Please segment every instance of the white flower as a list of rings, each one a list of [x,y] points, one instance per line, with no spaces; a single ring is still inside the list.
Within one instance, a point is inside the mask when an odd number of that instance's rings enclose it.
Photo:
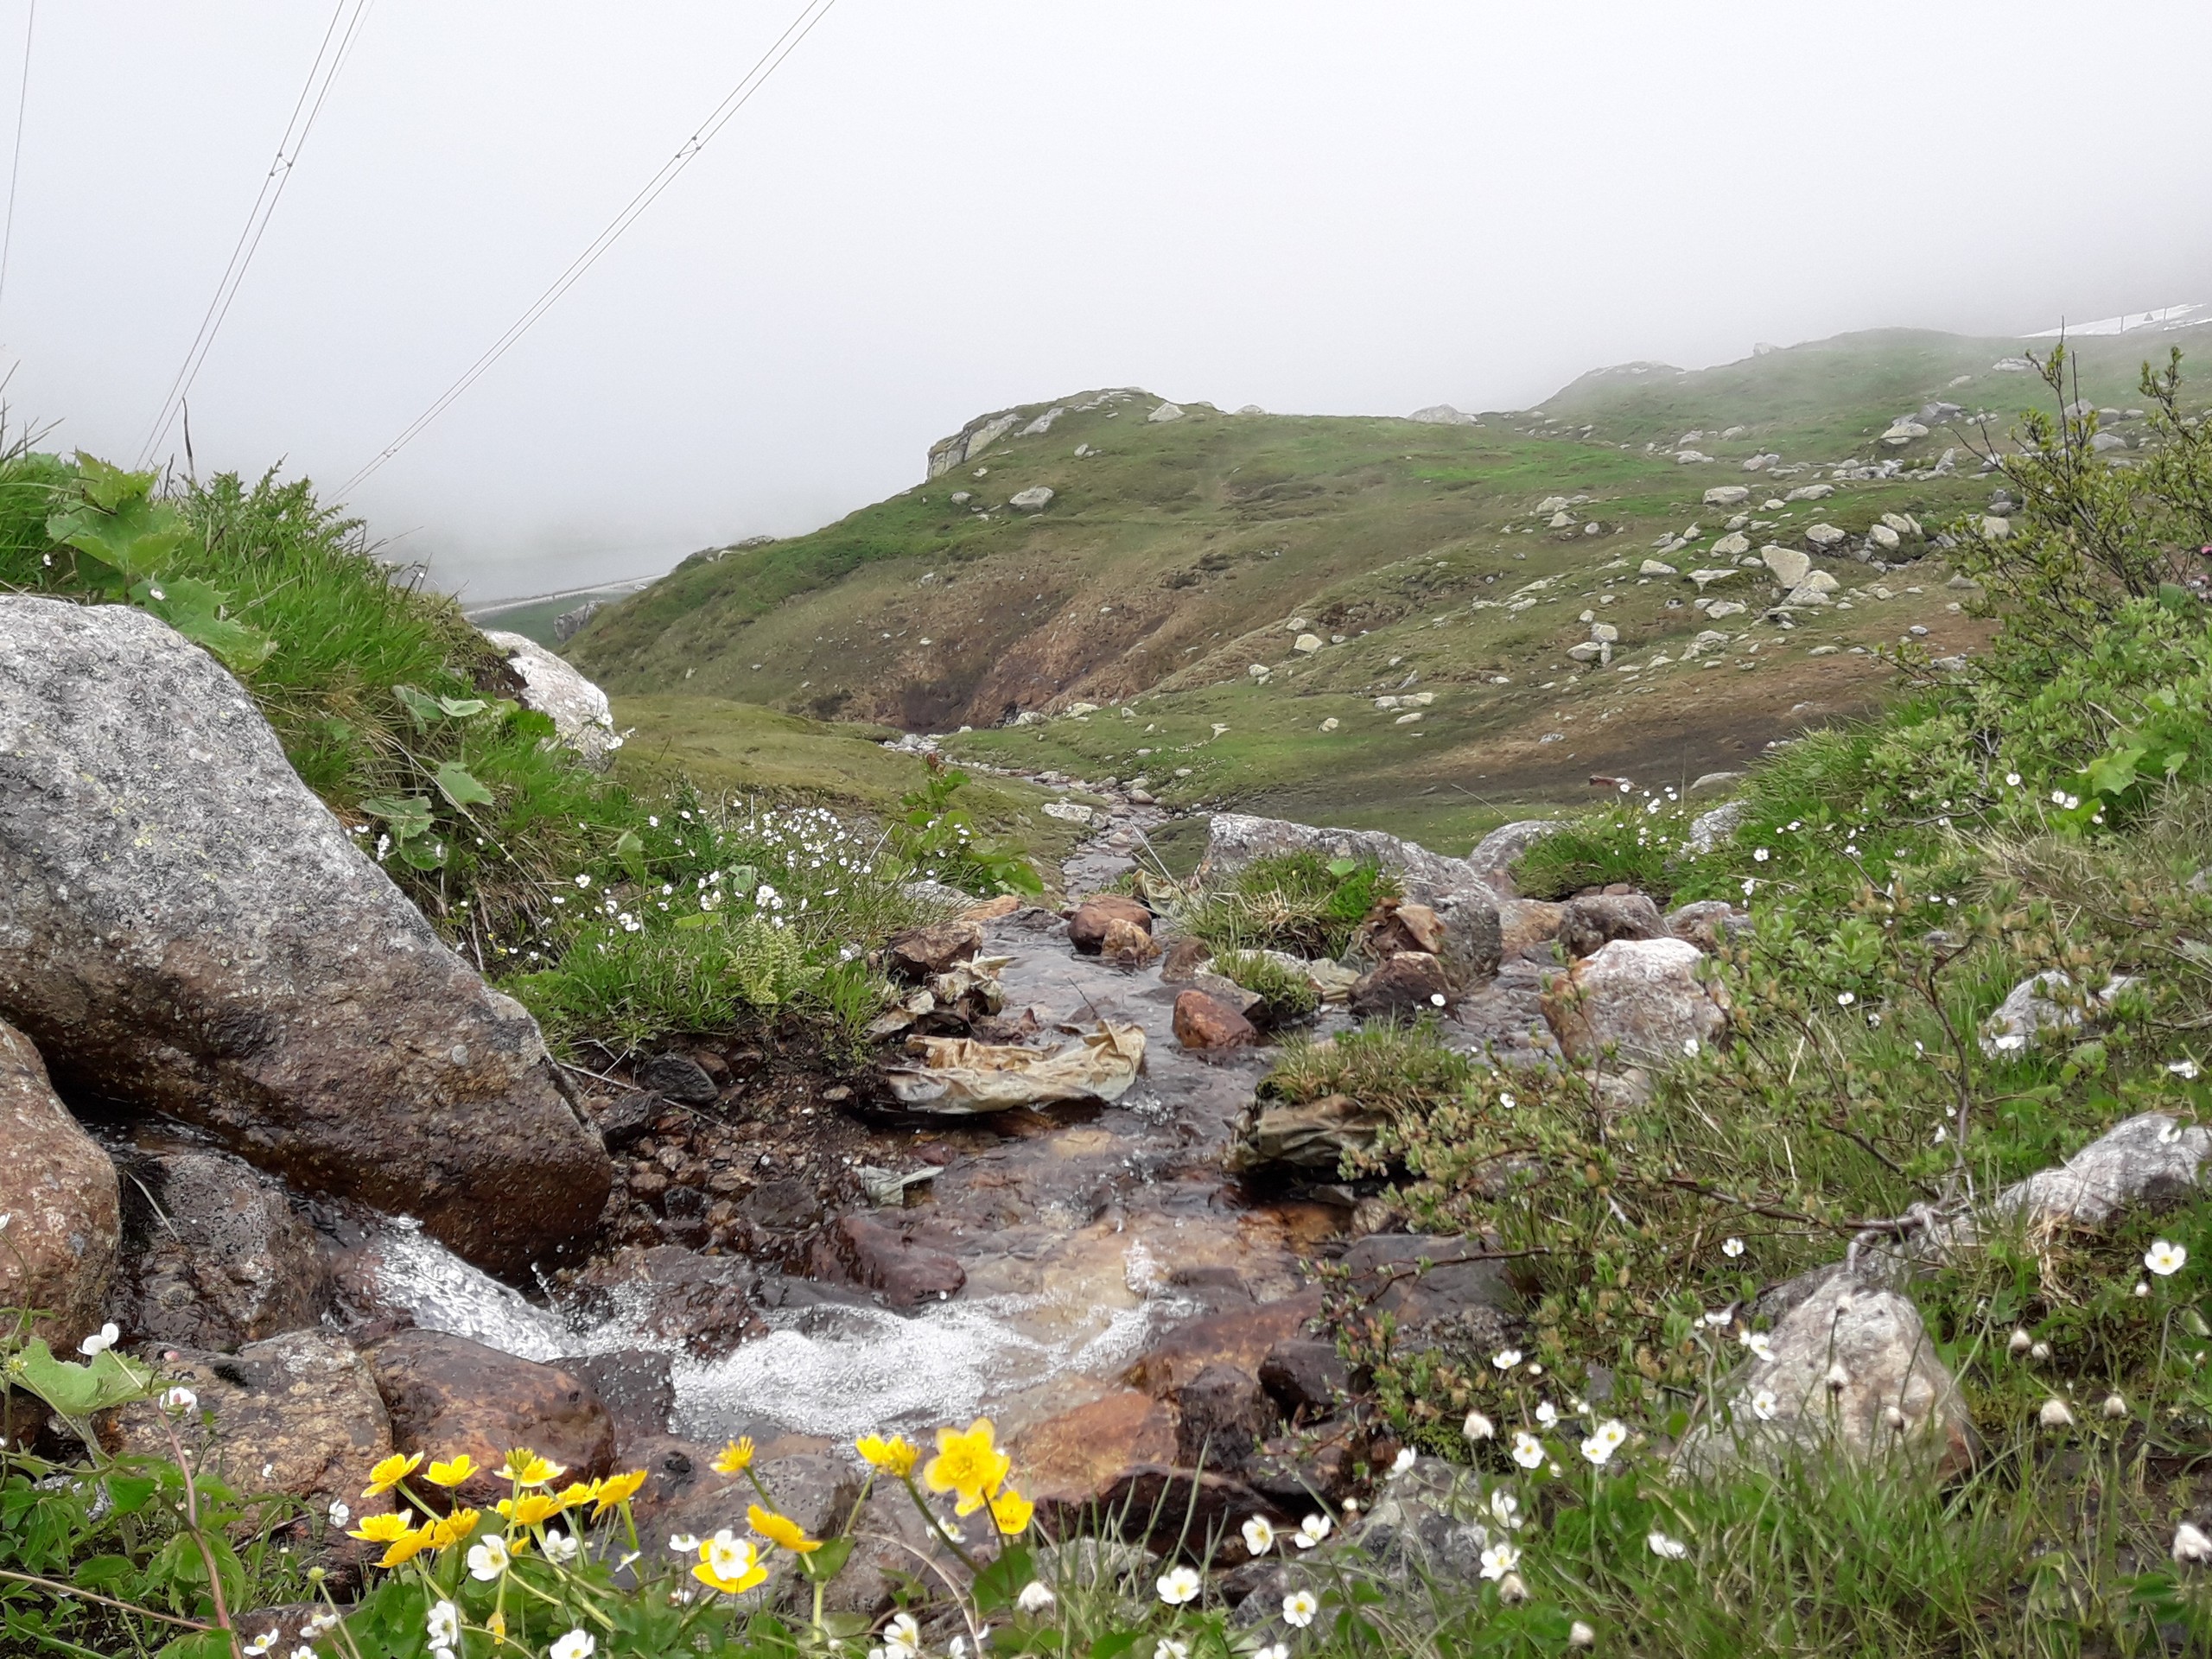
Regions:
[[[1850,1376],[1840,1359],[1831,1363],[1824,1378],[1825,1383],[1832,1391],[1840,1392],[1849,1385]]]
[[[2129,1414],[2129,1407],[2124,1396],[2115,1391],[2108,1395],[2101,1406],[2102,1414],[2108,1420],[2115,1421],[2125,1418]]]
[[[1491,1512],[1500,1525],[1510,1529],[1519,1529],[1526,1524],[1525,1517],[1519,1516],[1517,1500],[1513,1494],[1501,1488],[1492,1491],[1489,1502]]]
[[[2172,1557],[2178,1565],[2202,1565],[2212,1561],[2212,1539],[2193,1524],[2183,1522],[2177,1527],[2171,1546]]]
[[[1603,1465],[1628,1438],[1627,1427],[1617,1420],[1609,1420],[1596,1427],[1591,1434],[1581,1442],[1580,1450],[1586,1459],[1594,1465]]]
[[[1746,877],[1741,883],[1741,890],[1745,897],[1752,896],[1757,885],[1754,879]]]
[[[1661,1531],[1654,1530],[1647,1535],[1647,1544],[1653,1554],[1665,1560],[1681,1560],[1687,1555],[1689,1548],[1686,1542],[1671,1537]]]
[[[1332,1529],[1332,1523],[1326,1516],[1313,1512],[1303,1518],[1297,1533],[1293,1535],[1292,1542],[1300,1549],[1310,1549],[1317,1546],[1327,1537]]]
[[[1731,1236],[1725,1240],[1722,1248],[1724,1255],[1732,1259],[1741,1256],[1745,1253],[1745,1246],[1744,1242],[1739,1236]]]
[[[458,1644],[461,1632],[461,1613],[456,1605],[448,1599],[440,1599],[433,1605],[428,1614],[427,1627],[429,1639],[432,1645],[449,1648]]]
[[[467,1553],[466,1560],[471,1576],[480,1581],[489,1582],[497,1579],[509,1567],[511,1558],[505,1538],[495,1534],[474,1545]]]
[[[1856,1002],[1855,994],[1847,990],[1838,995],[1836,1000],[1839,1007],[1849,1007]]]
[[[331,1609],[325,1609],[308,1618],[302,1626],[302,1634],[311,1638],[317,1637],[335,1628],[342,1620],[341,1615]]]
[[[1254,1650],[1252,1659],[1289,1659],[1290,1649],[1287,1643],[1278,1643],[1260,1647]]]
[[[2022,782],[2022,776],[2017,772],[2008,772],[2004,778],[2008,787],[2019,787]]]
[[[197,1396],[189,1388],[176,1386],[166,1390],[159,1398],[158,1403],[165,1412],[178,1414],[190,1411],[198,1405]]]
[[[670,1535],[666,1544],[671,1551],[680,1554],[691,1554],[699,1548],[699,1541],[695,1535],[686,1533],[674,1533]]]
[[[2150,1294],[2150,1287],[2146,1281],[2139,1281],[2133,1287],[2133,1294],[2137,1298],[2147,1297]]]
[[[902,1611],[893,1616],[882,1632],[883,1650],[887,1659],[919,1659],[922,1647],[922,1638],[917,1620],[912,1613]]]
[[[1540,1402],[1534,1414],[1541,1427],[1548,1428],[1555,1426],[1560,1414],[1556,1408],[1548,1400]]]
[[[279,1631],[276,1627],[272,1626],[253,1640],[244,1644],[244,1652],[256,1659],[268,1653],[278,1639]]]
[[[1492,1356],[1491,1363],[1495,1368],[1502,1372],[1509,1371],[1520,1363],[1522,1357],[1522,1351],[1516,1349],[1508,1348],[1498,1351]]]
[[[575,878],[575,884],[579,890],[587,889],[590,887],[592,877],[587,873],[577,874]]]
[[[1481,1574],[1485,1580],[1498,1580],[1516,1567],[1520,1558],[1520,1550],[1509,1542],[1501,1541],[1483,1550],[1481,1554]]]
[[[550,1659],[588,1659],[596,1650],[595,1638],[582,1628],[575,1628],[556,1640],[550,1649]]]
[[[2064,807],[2068,798],[2065,791],[2062,789],[2053,789],[2050,798],[2052,804]]]
[[[570,1533],[560,1530],[548,1530],[543,1541],[543,1553],[547,1560],[557,1565],[566,1563],[575,1559],[581,1548],[579,1540]]]
[[[1295,1628],[1302,1629],[1311,1625],[1319,1613],[1319,1601],[1311,1591],[1302,1589],[1284,1596],[1281,1605],[1282,1616],[1287,1623]]]
[[[725,1580],[741,1580],[758,1565],[758,1548],[748,1539],[740,1539],[728,1529],[717,1531],[704,1547],[706,1563],[715,1576]]]
[[[88,1357],[93,1357],[112,1347],[119,1338],[119,1330],[116,1324],[109,1322],[103,1325],[99,1331],[84,1338],[79,1345],[79,1351]]]
[[[1052,1590],[1040,1580],[1033,1579],[1023,1587],[1017,1599],[1017,1604],[1021,1611],[1033,1614],[1040,1612],[1054,1605],[1056,1599]]]
[[[2041,1427],[2054,1429],[2072,1427],[2075,1421],[2071,1410],[2064,1401],[2053,1395],[2044,1402],[2038,1413],[2038,1421]]]
[[[1755,849],[1753,855],[1755,861],[1763,862],[1768,861],[1770,855],[1769,849],[1764,847]]]
[[[1597,1635],[1592,1626],[1584,1621],[1577,1620],[1571,1624],[1567,1643],[1571,1648],[1582,1649],[1594,1648]]]
[[[1160,1599],[1168,1606],[1184,1605],[1198,1598],[1203,1586],[1200,1576],[1193,1568],[1185,1566],[1172,1568],[1157,1580],[1156,1588]]]
[[[1770,1362],[1774,1357],[1770,1338],[1766,1333],[1746,1332],[1741,1337],[1742,1344],[1758,1359],[1763,1362]]]
[[[1156,1641],[1153,1659],[1189,1659],[1189,1643],[1185,1641],[1164,1637]]]
[[[2181,1126],[2171,1120],[2162,1123],[2158,1132],[2157,1139],[2161,1145],[2172,1145],[2177,1143],[2182,1135]]]
[[[1471,1411],[1463,1423],[1463,1435],[1471,1441],[1489,1440],[1495,1436],[1496,1427],[1492,1421],[1479,1411]]]
[[[2187,1251],[2183,1246],[2162,1239],[2156,1241],[2144,1256],[2145,1265],[2154,1274],[2162,1277],[2170,1276],[2181,1269],[2187,1261]]]
[[[1433,1006],[1440,1008],[1446,1006],[1446,998],[1440,993],[1432,993],[1429,1001]]]
[[[351,1517],[350,1507],[341,1500],[333,1500],[328,1508],[328,1519],[331,1525],[341,1529],[345,1528]]]
[[[1500,1105],[1505,1109],[1514,1109],[1516,1105],[1516,1096],[1510,1092],[1502,1092],[1498,1097]]]
[[[1511,1453],[1514,1461],[1522,1468],[1533,1470],[1545,1462],[1546,1455],[1543,1446],[1535,1434],[1524,1429],[1515,1433]]]
[[[2015,1327],[2008,1338],[2007,1346],[2008,1353],[2016,1357],[2029,1351],[2034,1340],[2024,1328]]]
[[[1275,1533],[1271,1522],[1262,1516],[1255,1516],[1246,1520],[1242,1525],[1242,1535],[1248,1551],[1255,1557],[1270,1553],[1275,1542]]]
[[[1751,1397],[1750,1405],[1754,1415],[1761,1421],[1772,1421],[1778,1412],[1778,1398],[1772,1389],[1763,1388],[1755,1391]]]
[[[1393,1477],[1403,1474],[1412,1468],[1417,1460],[1416,1450],[1411,1446],[1404,1446],[1395,1454],[1389,1473]]]
[[[2187,1081],[2193,1080],[2199,1075],[2199,1068],[2194,1059],[2185,1058],[2167,1064],[2166,1069],[2170,1073]]]

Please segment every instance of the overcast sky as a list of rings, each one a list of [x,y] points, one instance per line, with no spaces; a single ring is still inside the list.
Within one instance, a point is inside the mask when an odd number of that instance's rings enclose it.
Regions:
[[[1440,399],[1469,408],[1528,405],[1589,366],[1640,358],[1697,366],[1849,329],[1900,324],[1999,334],[2212,296],[2212,156],[2198,100],[2163,89],[2164,67],[2212,62],[2212,7],[2192,3],[1692,4],[1258,0],[842,0],[659,201],[494,370],[353,496],[375,530],[477,600],[659,570],[694,547],[809,528],[918,480],[927,445],[982,410],[1100,385],[1297,412],[1402,413]],[[190,398],[200,468],[285,466],[335,485],[374,455],[496,338],[679,146],[798,10],[800,0],[374,0]],[[12,419],[57,423],[54,441],[129,461],[138,450],[238,237],[333,13],[321,0],[44,0],[35,16],[14,229],[0,307]],[[0,0],[0,145],[10,136],[27,0]]]

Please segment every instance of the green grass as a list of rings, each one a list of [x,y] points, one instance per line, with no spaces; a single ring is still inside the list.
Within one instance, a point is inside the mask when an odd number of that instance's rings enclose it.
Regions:
[[[1360,922],[1381,899],[1399,896],[1396,880],[1372,865],[1327,861],[1312,853],[1294,853],[1255,860],[1179,917],[1183,931],[1219,950],[1278,950],[1311,958],[1335,958],[1345,952]]]

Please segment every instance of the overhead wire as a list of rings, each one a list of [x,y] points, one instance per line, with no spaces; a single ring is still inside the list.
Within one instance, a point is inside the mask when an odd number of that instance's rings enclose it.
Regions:
[[[677,151],[541,295],[428,407],[385,446],[340,486],[335,494],[341,499],[369,478],[435,421],[506,353],[590,269],[743,107],[835,5],[836,0],[806,0],[801,10],[738,83]]]
[[[260,189],[198,329],[138,454],[141,467],[150,459],[173,423],[212,347],[334,82],[353,48],[373,0],[338,0]]]
[[[0,231],[0,295],[3,295],[12,245],[12,232],[17,194],[35,17],[36,0],[29,0],[16,129],[9,184],[4,229]]]

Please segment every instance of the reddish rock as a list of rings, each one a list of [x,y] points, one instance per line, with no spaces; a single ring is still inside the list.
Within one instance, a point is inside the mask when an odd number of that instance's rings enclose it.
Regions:
[[[1100,942],[1098,955],[1117,966],[1133,969],[1145,965],[1159,957],[1161,952],[1147,929],[1117,916],[1109,921]]]
[[[510,1356],[454,1334],[416,1330],[398,1332],[370,1348],[366,1357],[391,1421],[393,1448],[441,1459],[467,1452],[480,1471],[455,1491],[460,1502],[482,1507],[509,1493],[508,1484],[493,1477],[511,1449],[528,1447],[563,1465],[571,1478],[591,1479],[610,1472],[614,1459],[613,1421],[588,1382],[565,1370]]]
[[[1160,971],[1162,982],[1173,984],[1189,982],[1198,976],[1203,966],[1214,955],[1211,947],[1200,939],[1185,937],[1176,940],[1167,950]]]
[[[879,1292],[889,1306],[907,1309],[957,1294],[965,1283],[965,1271],[952,1253],[917,1241],[910,1230],[874,1214],[850,1214],[841,1218],[834,1230],[834,1243],[818,1255],[833,1255],[836,1263],[852,1281]]]
[[[1586,957],[1615,939],[1649,940],[1666,936],[1667,928],[1655,902],[1645,894],[1633,892],[1579,897],[1563,905],[1557,931],[1558,941],[1573,958]]]
[[[918,983],[974,957],[983,942],[982,927],[971,920],[950,920],[907,930],[893,936],[884,946],[885,969],[895,979]]]
[[[1548,944],[1556,938],[1564,910],[1561,905],[1535,899],[1513,899],[1500,902],[1501,950],[1504,957],[1515,957],[1531,947]]]
[[[1380,901],[1362,921],[1353,938],[1352,953],[1370,961],[1383,961],[1402,951],[1418,951],[1437,956],[1445,942],[1445,927],[1436,911],[1428,906],[1392,899]]]
[[[1002,918],[1014,913],[1022,908],[1026,901],[1017,894],[1006,893],[960,912],[956,919],[979,923]]]
[[[1167,1397],[1211,1364],[1228,1364],[1254,1374],[1275,1344],[1306,1334],[1306,1323],[1320,1311],[1320,1294],[1317,1289],[1265,1303],[1189,1320],[1172,1331],[1130,1366],[1122,1381],[1158,1397]]]
[[[682,1343],[702,1357],[725,1353],[746,1338],[765,1333],[751,1300],[756,1275],[742,1256],[707,1256],[670,1244],[644,1249],[628,1249],[580,1274],[575,1287],[582,1311],[601,1317],[618,1316],[651,1336]]]
[[[1094,1501],[1128,1469],[1143,1465],[1171,1464],[1176,1457],[1176,1421],[1173,1408],[1141,1389],[1126,1389],[1034,1424],[1021,1432],[1012,1445],[1020,1489],[1041,1506],[1078,1509]]]
[[[1248,1472],[1262,1443],[1278,1427],[1278,1412],[1252,1373],[1235,1365],[1217,1363],[1207,1366],[1176,1389],[1177,1427],[1176,1462],[1182,1466],[1241,1476]]]
[[[1179,1040],[1185,1048],[1217,1052],[1251,1046],[1260,1039],[1256,1028],[1241,1013],[1203,991],[1190,988],[1179,994],[1173,1007],[1173,1027]]]
[[[1296,1337],[1279,1342],[1270,1348],[1258,1371],[1258,1382],[1283,1413],[1304,1421],[1315,1421],[1332,1415],[1341,1396],[1349,1391],[1351,1381],[1350,1369],[1332,1342],[1319,1338]]]
[[[1348,1000],[1351,1011],[1360,1019],[1401,1018],[1441,1011],[1452,1001],[1452,988],[1439,958],[1427,953],[1406,951],[1390,958],[1354,983]]]
[[[1103,943],[1110,923],[1117,918],[1150,934],[1153,922],[1152,912],[1136,900],[1119,895],[1100,893],[1081,902],[1070,917],[1069,937],[1075,950],[1081,954],[1098,954]]]
[[[614,1424],[619,1462],[625,1466],[637,1466],[632,1448],[666,1437],[676,1399],[671,1355],[637,1348],[611,1351],[564,1360],[562,1365],[592,1388]]]
[[[63,1353],[99,1326],[117,1261],[120,1225],[118,1179],[114,1166],[54,1094],[38,1052],[25,1036],[0,1021],[0,1211],[14,1217],[0,1243],[0,1306],[49,1310],[31,1329]]]

